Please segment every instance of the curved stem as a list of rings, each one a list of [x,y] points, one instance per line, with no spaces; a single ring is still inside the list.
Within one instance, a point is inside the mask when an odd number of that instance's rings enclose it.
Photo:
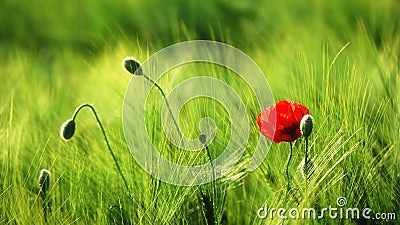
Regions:
[[[289,170],[289,166],[292,156],[292,142],[288,142],[290,143],[290,153],[286,168],[287,183],[287,187],[286,198],[285,202],[287,202],[288,195],[291,188],[290,187],[290,181]]]
[[[114,161],[118,171],[120,175],[123,180],[125,187],[127,190],[128,194],[130,194],[128,184],[123,174],[115,155],[110,145],[108,140],[103,126],[93,106],[89,104],[83,104],[79,106],[74,113],[72,120],[76,120],[75,119],[80,110],[84,108],[85,107],[87,107],[91,109],[99,125],[106,143],[108,149]]]
[[[174,124],[177,129],[180,136],[180,141],[182,141],[183,137],[183,135],[176,120],[175,119],[171,109],[168,101],[164,92],[160,86],[159,86],[157,82],[156,82],[148,76],[144,74],[143,75],[148,81],[156,86],[161,93],[165,101],[166,105],[173,120]]]

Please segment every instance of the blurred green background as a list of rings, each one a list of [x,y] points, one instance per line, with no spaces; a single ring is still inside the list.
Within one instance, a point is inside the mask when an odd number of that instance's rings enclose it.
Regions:
[[[392,37],[399,27],[399,0],[371,1],[343,0],[324,2],[316,0],[312,1],[290,0],[257,0],[251,1],[231,0],[214,0],[194,1],[174,0],[158,1],[154,0],[140,1],[135,0],[125,1],[114,1],[96,0],[79,1],[75,0],[65,2],[46,0],[40,0],[33,2],[26,0],[5,0],[1,1],[0,18],[2,22],[0,33],[2,46],[16,46],[34,50],[46,48],[71,48],[78,52],[91,53],[101,50],[106,46],[113,45],[124,37],[133,42],[137,40],[151,42],[161,42],[165,45],[173,43],[177,40],[202,39],[228,40],[240,46],[252,46],[259,40],[274,40],[288,36],[304,35],[296,32],[305,28],[309,35],[314,35],[346,42],[351,38],[351,34],[363,23],[376,44],[381,45],[383,40]]]

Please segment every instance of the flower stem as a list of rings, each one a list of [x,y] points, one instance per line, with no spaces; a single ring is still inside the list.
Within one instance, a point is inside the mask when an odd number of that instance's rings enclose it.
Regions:
[[[214,211],[213,200],[211,196],[210,198],[205,190],[203,193],[202,185],[199,185],[200,197],[204,208],[203,213],[203,217],[204,215],[206,222],[207,220],[207,225],[213,225],[217,224],[217,220],[215,219],[215,215]]]
[[[289,192],[291,188],[290,187],[290,181],[289,170],[289,166],[292,156],[292,142],[288,142],[290,143],[290,152],[286,168],[287,184],[287,190],[285,200],[286,203],[287,201]]]
[[[308,187],[308,177],[309,173],[308,162],[308,137],[305,137],[305,157],[304,168],[305,172],[304,170],[306,181],[306,190]]]
[[[85,107],[89,107],[92,111],[99,125],[106,143],[108,149],[114,161],[118,171],[124,183],[126,189],[129,195],[130,195],[128,184],[123,174],[119,164],[113,151],[110,145],[106,134],[103,126],[93,106],[89,104],[81,104],[76,110],[73,116],[72,120],[76,120],[75,119],[80,110],[84,108]]]
[[[170,114],[175,126],[176,127],[180,137],[180,141],[182,141],[183,137],[183,135],[181,131],[177,122],[174,117],[168,101],[164,92],[160,86],[159,87],[158,83],[145,74],[142,75],[148,80],[148,81],[156,86],[161,93],[163,97]]]
[[[212,171],[212,181],[215,181],[215,170],[213,164],[211,155],[207,144],[205,144],[206,152],[207,150],[207,155],[211,165]]]
[[[46,201],[47,197],[46,199],[46,192],[41,190],[40,190],[40,194],[43,200],[42,206],[44,214],[44,220],[46,224],[48,223],[47,216],[47,207],[48,205]]]
[[[212,170],[212,183],[213,191],[211,201],[213,217],[216,218],[215,211],[214,201],[217,199],[216,192],[216,188],[215,173],[215,169],[213,165],[212,158],[207,144],[205,144],[205,149],[206,147],[207,154]],[[215,219],[214,223],[216,224],[217,221]]]

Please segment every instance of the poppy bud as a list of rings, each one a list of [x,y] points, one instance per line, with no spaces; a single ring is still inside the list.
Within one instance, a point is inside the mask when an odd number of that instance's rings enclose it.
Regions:
[[[130,74],[137,75],[143,75],[143,72],[141,67],[138,61],[131,57],[126,57],[123,61],[123,66]]]
[[[206,135],[204,134],[200,134],[199,137],[199,141],[203,144],[207,143],[206,142]]]
[[[304,116],[303,117],[300,122],[300,130],[302,135],[307,138],[311,133],[313,128],[313,117],[310,115],[308,114]]]
[[[69,140],[74,134],[75,130],[75,121],[73,119],[69,119],[63,124],[61,128],[60,133],[61,138],[65,141]]]
[[[43,193],[46,193],[50,188],[51,176],[49,171],[45,169],[42,169],[40,172],[38,181],[38,185],[40,189]]]

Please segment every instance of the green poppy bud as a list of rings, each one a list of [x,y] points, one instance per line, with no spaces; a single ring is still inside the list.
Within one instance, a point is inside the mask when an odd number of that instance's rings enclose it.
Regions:
[[[42,169],[40,172],[38,181],[38,185],[40,189],[43,193],[45,193],[50,189],[51,175],[49,171],[45,169]]]
[[[313,117],[310,115],[308,114],[304,116],[303,117],[300,122],[300,130],[302,135],[307,138],[311,133],[313,128]]]
[[[199,137],[199,141],[203,144],[207,143],[206,142],[206,135],[204,134],[200,134]]]
[[[65,141],[69,140],[74,134],[75,130],[75,121],[73,119],[69,119],[63,124],[61,128],[60,133],[61,138]]]
[[[140,63],[133,58],[131,57],[126,57],[123,61],[123,66],[130,74],[137,75],[143,75],[143,72]]]

